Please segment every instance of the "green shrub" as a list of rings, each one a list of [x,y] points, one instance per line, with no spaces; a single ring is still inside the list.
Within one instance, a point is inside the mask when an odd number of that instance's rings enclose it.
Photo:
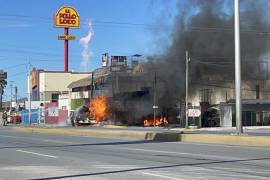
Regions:
[[[85,99],[72,99],[71,102],[71,110],[74,110],[80,106],[84,105],[85,103]]]

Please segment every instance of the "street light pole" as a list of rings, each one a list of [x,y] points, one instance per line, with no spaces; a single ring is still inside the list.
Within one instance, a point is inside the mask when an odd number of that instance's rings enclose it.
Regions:
[[[239,0],[234,0],[234,22],[235,40],[235,88],[236,106],[236,120],[237,134],[239,134],[239,135],[243,133],[242,120],[242,111],[241,92],[241,62],[240,43],[240,34],[239,15]]]
[[[185,115],[186,120],[185,127],[187,130],[188,126],[188,71],[189,73],[188,69],[189,71],[188,65],[189,61],[190,61],[188,52],[186,49],[186,57],[185,55],[186,63],[186,91],[185,104],[186,102],[185,106],[185,110],[186,116]]]

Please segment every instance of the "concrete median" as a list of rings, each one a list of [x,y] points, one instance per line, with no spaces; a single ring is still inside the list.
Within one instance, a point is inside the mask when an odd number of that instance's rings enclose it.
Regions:
[[[14,130],[23,132],[40,133],[76,136],[98,137],[111,138],[124,138],[142,140],[167,141],[167,142],[178,141],[196,143],[220,144],[227,145],[247,146],[264,147],[270,147],[270,137],[266,136],[253,136],[245,135],[241,136],[231,135],[209,134],[195,134],[184,132],[170,132],[139,130],[117,129],[91,129],[69,128],[57,128],[35,127],[13,127]]]
[[[167,141],[178,141],[180,133],[172,132],[173,133],[151,131],[153,132],[145,131],[128,130],[102,129],[88,129],[66,128],[51,128],[31,127],[13,127],[14,130],[24,132],[39,133],[54,134],[61,135],[82,136],[95,137],[116,138],[125,138],[143,140]]]
[[[181,134],[181,141],[184,142],[204,143],[215,144],[233,145],[242,146],[247,146],[266,147],[270,147],[270,137],[266,136],[254,136],[244,135],[240,136],[234,135],[227,135],[207,134]]]

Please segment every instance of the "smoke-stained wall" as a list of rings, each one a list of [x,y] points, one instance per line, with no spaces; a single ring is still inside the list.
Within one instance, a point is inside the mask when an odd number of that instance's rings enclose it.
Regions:
[[[218,104],[221,102],[225,102],[236,99],[235,98],[235,82],[233,81],[228,81],[225,83],[220,83],[216,84],[214,83],[206,85],[202,85],[198,84],[193,86],[193,90],[191,94],[190,95],[190,100],[189,100],[193,105],[198,106],[202,100],[202,93],[200,93],[204,90],[209,90],[209,103],[212,104]],[[265,100],[270,99],[270,80],[243,80],[242,83],[242,99],[257,99],[256,85],[258,88],[259,98]]]

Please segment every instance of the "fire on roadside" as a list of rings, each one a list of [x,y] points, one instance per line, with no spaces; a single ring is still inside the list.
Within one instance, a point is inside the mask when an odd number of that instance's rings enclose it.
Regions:
[[[100,95],[90,100],[90,105],[89,110],[91,114],[94,118],[97,121],[95,122],[100,122],[108,118],[109,118],[108,107],[108,98],[104,95]]]
[[[157,127],[165,126],[169,123],[168,122],[166,118],[167,117],[160,117],[158,118],[154,119],[156,120],[152,119],[144,119],[144,127],[159,126]]]

